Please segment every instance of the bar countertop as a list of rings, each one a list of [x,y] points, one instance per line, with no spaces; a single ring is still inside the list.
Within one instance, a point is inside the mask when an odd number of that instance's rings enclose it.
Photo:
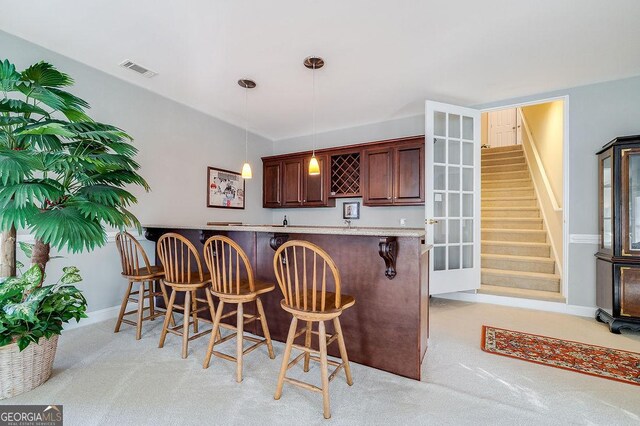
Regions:
[[[180,225],[158,224],[144,224],[143,228],[182,229],[192,229],[218,231],[242,231],[253,232],[303,234],[347,235],[354,236],[398,237],[425,237],[425,230],[421,228],[406,228],[402,227],[398,228],[385,227],[327,226],[292,226],[272,225],[234,224],[226,225],[222,224],[210,225]]]

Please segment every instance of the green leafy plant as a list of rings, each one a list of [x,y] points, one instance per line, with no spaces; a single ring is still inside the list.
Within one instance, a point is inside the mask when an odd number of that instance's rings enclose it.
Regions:
[[[78,270],[75,266],[64,267],[62,275],[54,285],[41,286],[44,276],[41,269],[38,265],[34,265],[20,276],[6,279],[0,285],[0,347],[16,342],[21,352],[31,343],[38,343],[41,338],[48,339],[52,336],[62,334],[63,324],[73,319],[77,321],[86,317],[85,313],[87,304],[85,298],[75,286],[71,285],[82,280]]]
[[[0,62],[0,170],[0,231],[6,233],[20,229],[28,229],[35,237],[36,241],[31,254],[31,263],[39,266],[44,274],[51,247],[76,252],[94,249],[106,243],[105,225],[115,228],[140,227],[138,220],[126,209],[137,200],[125,187],[134,184],[148,190],[147,182],[137,173],[139,166],[133,158],[137,152],[129,135],[117,127],[93,121],[85,112],[90,107],[87,102],[63,89],[73,84],[73,80],[49,63],[39,62],[20,72],[7,59]],[[15,270],[15,246],[11,267]]]

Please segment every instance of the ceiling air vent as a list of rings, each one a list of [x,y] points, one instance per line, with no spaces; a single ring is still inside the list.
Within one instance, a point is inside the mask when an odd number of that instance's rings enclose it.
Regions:
[[[119,64],[121,66],[136,72],[148,78],[150,78],[156,75],[157,75],[157,73],[146,68],[138,64],[137,64],[130,60],[126,60]]]

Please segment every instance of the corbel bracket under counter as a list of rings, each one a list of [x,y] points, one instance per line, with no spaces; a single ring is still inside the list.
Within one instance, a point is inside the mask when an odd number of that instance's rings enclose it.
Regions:
[[[379,254],[385,262],[386,269],[385,271],[385,275],[389,280],[393,279],[396,275],[396,267],[397,241],[397,237],[383,237],[379,239]]]

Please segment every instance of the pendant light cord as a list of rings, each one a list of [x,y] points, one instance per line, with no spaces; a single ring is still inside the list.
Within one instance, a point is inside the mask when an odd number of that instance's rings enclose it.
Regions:
[[[312,78],[313,82],[312,85],[313,89],[312,96],[312,143],[313,149],[312,156],[315,157],[316,138],[315,133],[316,135],[316,78],[315,74],[316,64],[314,60],[312,71]]]
[[[245,163],[248,163],[248,88],[249,87],[245,86]]]

